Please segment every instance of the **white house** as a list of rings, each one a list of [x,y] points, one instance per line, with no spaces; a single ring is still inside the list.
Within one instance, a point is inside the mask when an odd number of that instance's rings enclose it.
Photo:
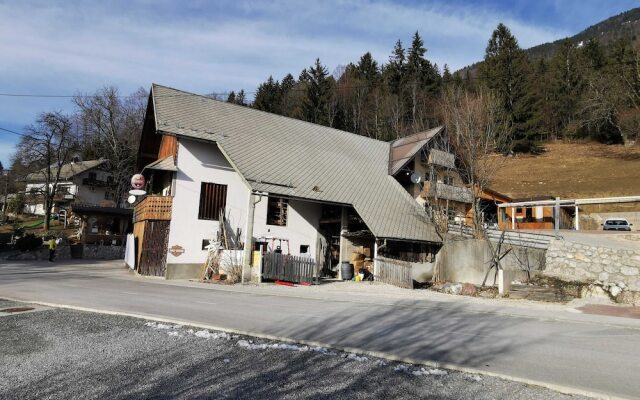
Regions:
[[[391,147],[389,143],[318,125],[223,102],[157,85],[152,85],[138,156],[138,165],[147,179],[147,196],[137,204],[134,214],[134,234],[137,240],[137,269],[142,273],[177,278],[197,277],[206,258],[205,246],[221,232],[221,210],[225,213],[226,231],[237,235],[245,250],[263,250],[313,258],[326,269],[334,268],[337,262],[348,261],[354,250],[361,249],[372,259],[378,251],[390,256],[414,252],[433,254],[440,242],[424,210],[389,172]],[[246,275],[254,277],[260,273],[251,261],[252,251],[245,251],[242,261]]]
[[[71,203],[83,203],[97,205],[113,202],[113,175],[107,168],[106,160],[75,161],[62,165],[54,199],[54,212],[62,208],[68,208]],[[25,203],[26,201],[24,212],[29,214],[44,215],[44,204],[42,195],[45,191],[46,179],[46,168],[26,175]],[[52,176],[57,175],[57,168],[53,167],[51,171]],[[53,190],[50,184],[49,191]]]

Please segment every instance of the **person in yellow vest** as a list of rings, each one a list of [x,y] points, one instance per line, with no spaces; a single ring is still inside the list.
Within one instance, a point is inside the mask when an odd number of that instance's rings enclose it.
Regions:
[[[48,242],[49,252],[49,261],[52,262],[54,261],[57,244],[56,240],[54,237],[50,237]]]

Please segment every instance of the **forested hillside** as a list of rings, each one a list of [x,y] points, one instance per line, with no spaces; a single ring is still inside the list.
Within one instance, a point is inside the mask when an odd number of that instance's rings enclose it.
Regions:
[[[430,61],[424,39],[416,32],[408,48],[399,39],[392,48],[387,62],[379,65],[367,51],[360,59],[340,68],[332,76],[319,59],[295,76],[291,73],[279,79],[271,76],[258,87],[252,107],[384,140],[405,136],[442,123],[441,106],[443,95],[455,87],[471,93],[490,92],[500,99],[502,118],[507,130],[508,142],[500,151],[535,152],[540,149],[539,143],[550,139],[589,138],[608,144],[637,141],[640,131],[640,49],[637,36],[639,9],[634,9],[592,27],[572,38],[536,47],[528,51],[521,49],[517,40],[505,25],[500,24],[488,38],[484,60],[476,69],[451,73],[446,65],[439,66]],[[228,101],[245,104],[244,92],[229,95]]]
[[[629,39],[637,45],[640,41],[640,8],[635,8],[607,19],[601,22],[587,28],[572,37],[568,38],[570,42],[578,46],[583,45],[590,40],[595,39],[601,44],[606,47],[614,44],[619,40]],[[559,40],[554,42],[541,44],[530,48],[526,50],[527,55],[532,59],[545,58],[551,58],[563,40]]]

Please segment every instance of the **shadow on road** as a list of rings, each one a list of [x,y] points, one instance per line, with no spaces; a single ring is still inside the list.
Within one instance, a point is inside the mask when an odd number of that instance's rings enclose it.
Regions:
[[[59,360],[50,360],[46,376],[38,380],[35,398],[50,396],[61,398],[101,396],[117,399],[150,398],[254,398],[273,399],[324,398],[328,399],[375,398],[519,398],[522,393],[511,393],[507,386],[498,386],[489,393],[460,374],[450,374],[445,377],[418,377],[393,371],[394,364],[384,365],[369,357],[366,361],[351,360],[335,355],[275,349],[249,350],[237,346],[237,340],[206,340],[187,335],[181,338],[171,337],[164,331],[144,327],[141,320],[66,311],[56,311],[64,316],[59,322],[48,318],[57,346],[50,341],[40,350],[60,354],[56,347],[75,343],[72,352],[79,352],[69,360],[62,353]],[[360,305],[350,314],[328,316],[322,323],[312,318],[293,319],[282,329],[293,337],[312,337],[318,340],[337,338],[338,344],[399,353],[416,358],[455,362],[469,366],[479,366],[491,363],[497,353],[510,351],[511,341],[499,332],[509,325],[496,326],[489,318],[469,314],[459,305],[418,310],[401,305],[383,309],[365,318],[358,316],[358,310],[366,306]],[[23,385],[17,392],[28,399],[32,389]],[[34,330],[36,326],[21,325],[25,331]],[[46,314],[42,313],[28,318],[42,318]]]

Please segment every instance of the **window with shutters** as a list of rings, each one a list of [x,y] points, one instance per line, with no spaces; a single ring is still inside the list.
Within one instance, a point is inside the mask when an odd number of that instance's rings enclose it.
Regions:
[[[226,205],[227,189],[227,185],[223,185],[212,183],[202,182],[201,185],[198,219],[209,220],[219,220],[220,214],[224,209]]]
[[[267,225],[287,226],[287,216],[288,200],[283,198],[275,197],[269,197],[267,205]]]

